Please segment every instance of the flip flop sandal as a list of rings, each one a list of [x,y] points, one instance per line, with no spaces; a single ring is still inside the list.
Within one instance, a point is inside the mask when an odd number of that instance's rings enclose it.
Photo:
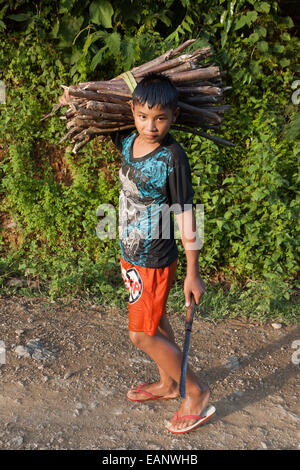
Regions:
[[[138,394],[141,394],[147,396],[147,398],[143,399],[135,399],[129,398],[127,395],[128,400],[132,401],[133,402],[140,402],[155,401],[160,400],[160,401],[173,399],[177,397],[162,397],[154,395],[149,392],[148,392],[145,390],[143,390],[144,387],[150,384],[151,383],[144,383],[140,385],[139,385],[137,389],[133,390],[135,389],[130,390],[134,393]]]
[[[166,429],[170,432],[174,434],[183,434],[195,429],[208,420],[215,414],[216,410],[214,406],[210,406],[201,414],[203,415],[188,415],[180,417],[178,417],[178,411],[176,411],[173,421],[180,421],[186,419],[192,419],[197,420],[194,424],[185,428],[182,428],[178,430],[173,430],[166,427]]]

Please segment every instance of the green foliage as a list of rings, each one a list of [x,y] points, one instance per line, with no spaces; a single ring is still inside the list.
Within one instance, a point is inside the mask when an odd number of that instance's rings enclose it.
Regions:
[[[208,142],[201,145],[201,152],[199,156],[199,138],[193,139],[189,149],[195,192],[195,201],[205,205],[205,243],[201,253],[201,262],[206,268],[213,267],[217,269],[222,266],[229,271],[233,269],[238,274],[246,274],[250,276],[260,276],[270,272],[276,275],[288,277],[297,270],[299,251],[296,234],[299,229],[299,201],[296,194],[300,176],[295,169],[299,160],[299,145],[282,140],[281,132],[276,131],[280,120],[275,113],[269,114],[259,102],[259,109],[251,115],[248,106],[239,108],[236,112],[239,116],[239,132],[241,138],[245,133],[245,140],[233,149],[218,150],[216,145]],[[268,106],[268,92],[261,100]]]
[[[173,15],[172,11],[168,8],[172,2],[160,0],[154,3],[149,0],[142,2],[132,2],[132,8],[121,0],[112,3],[107,0],[98,0],[83,2],[72,0],[61,0],[58,6],[49,0],[35,6],[35,11],[30,11],[19,13],[7,14],[10,10],[3,9],[2,16],[6,14],[5,19],[23,24],[22,36],[40,39],[45,35],[55,44],[55,48],[62,52],[62,60],[70,68],[71,82],[83,81],[92,76],[94,72],[100,77],[107,78],[131,68],[138,61],[147,61],[159,52],[164,46],[162,36],[154,29],[158,23],[171,27]]]
[[[196,0],[122,1],[96,0],[84,2],[77,0],[18,2],[0,0],[0,78],[6,85],[7,103],[0,105],[0,196],[4,223],[0,232],[0,280],[2,292],[41,293],[52,296],[83,295],[98,297],[105,303],[119,305],[127,297],[119,272],[119,252],[117,240],[100,240],[96,234],[97,219],[96,212],[100,203],[112,203],[117,209],[119,188],[118,174],[119,156],[109,142],[100,143],[95,140],[74,157],[66,145],[56,144],[65,133],[64,122],[56,117],[40,122],[61,94],[61,85],[96,79],[108,79],[146,61],[192,37],[198,37],[195,46],[210,45],[215,53],[206,63],[214,62],[227,71],[226,85],[233,86],[224,99],[232,105],[232,111],[226,114],[220,135],[235,143],[235,147],[221,147],[206,139],[174,133],[189,155],[192,171],[196,203],[205,205],[204,245],[200,252],[201,272],[207,282],[219,272],[233,284],[228,292],[210,285],[203,302],[203,313],[213,318],[242,315],[258,319],[268,318],[295,321],[298,307],[294,293],[299,267],[299,247],[297,241],[299,230],[299,112],[299,39],[294,35],[292,18],[282,16],[277,2],[250,0]],[[180,261],[176,285],[170,300],[172,307],[180,309],[183,304],[182,281],[185,271],[185,257],[182,247],[179,243]],[[8,287],[9,278],[17,276],[23,279],[23,287]],[[16,224],[14,229],[6,228],[9,223]],[[38,281],[38,288],[30,286]]]
[[[299,304],[287,282],[277,278],[276,280],[268,279],[261,281],[249,281],[242,291],[238,284],[233,282],[230,288],[220,288],[220,284],[207,284],[207,291],[201,300],[201,305],[197,307],[195,315],[200,315],[213,321],[219,321],[225,318],[230,319],[239,317],[245,320],[266,322],[267,321],[281,321],[287,324],[299,323],[300,319]],[[171,291],[168,303],[168,310],[181,313],[185,300],[182,285],[177,283]]]

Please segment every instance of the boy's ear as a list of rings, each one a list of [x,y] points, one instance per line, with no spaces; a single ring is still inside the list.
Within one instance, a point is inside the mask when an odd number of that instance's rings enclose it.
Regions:
[[[180,109],[178,106],[173,114],[173,122],[175,123],[180,113]]]
[[[131,108],[132,114],[134,111],[134,105],[132,100],[129,101],[129,103]]]

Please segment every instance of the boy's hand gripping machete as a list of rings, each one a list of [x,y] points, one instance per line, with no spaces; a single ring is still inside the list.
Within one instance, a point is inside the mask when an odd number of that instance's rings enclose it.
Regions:
[[[181,398],[186,398],[186,372],[187,368],[188,356],[190,340],[190,336],[192,328],[193,319],[195,306],[195,301],[193,295],[192,296],[191,303],[186,309],[185,335],[183,354],[181,368],[181,372],[179,390]]]

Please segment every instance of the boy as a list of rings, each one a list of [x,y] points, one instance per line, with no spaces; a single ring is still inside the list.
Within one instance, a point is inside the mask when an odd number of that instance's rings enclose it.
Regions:
[[[171,125],[177,118],[179,111],[177,106],[178,92],[171,80],[161,74],[149,73],[136,87],[132,96],[131,108],[137,132],[128,134],[116,133],[111,136],[116,146],[122,151],[123,157],[120,172],[121,188],[119,214],[119,229],[121,254],[120,258],[122,275],[129,292],[129,336],[134,345],[150,356],[157,365],[160,376],[160,382],[142,384],[128,391],[127,398],[131,401],[167,400],[178,397],[182,354],[175,342],[173,332],[166,315],[166,303],[176,270],[178,252],[174,236],[174,229],[169,207],[175,208],[175,213],[187,259],[187,272],[184,284],[185,299],[187,307],[194,295],[195,304],[199,304],[201,295],[205,292],[205,285],[199,275],[198,264],[198,249],[189,249],[191,241],[195,241],[195,219],[192,207],[193,197],[190,170],[187,157],[183,149],[168,132]],[[207,385],[201,383],[189,367],[186,378],[186,397],[182,402],[181,407],[166,427],[172,433],[184,433],[193,430],[213,415],[216,410],[212,406],[206,409],[210,393]]]

